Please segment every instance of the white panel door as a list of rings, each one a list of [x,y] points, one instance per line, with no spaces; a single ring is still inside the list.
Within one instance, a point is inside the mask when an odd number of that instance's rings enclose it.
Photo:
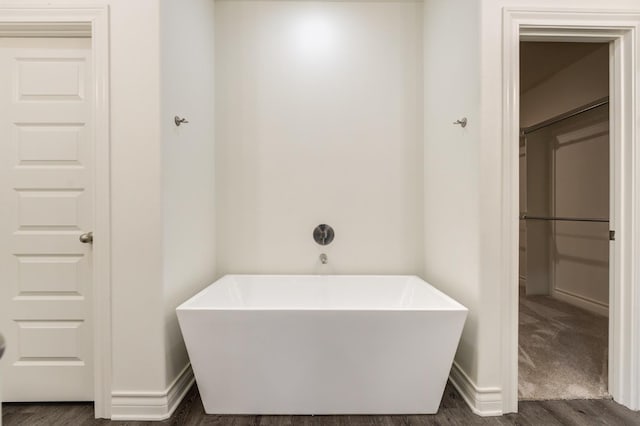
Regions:
[[[0,38],[0,331],[6,336],[7,350],[2,360],[2,393],[4,401],[46,401],[93,400],[93,336],[91,265],[92,246],[79,242],[79,235],[92,230],[93,212],[93,138],[91,128],[91,86],[90,39],[62,38],[38,39]]]

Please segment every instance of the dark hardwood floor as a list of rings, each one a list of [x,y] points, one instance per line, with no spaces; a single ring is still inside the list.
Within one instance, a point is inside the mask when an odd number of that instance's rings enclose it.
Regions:
[[[434,415],[408,416],[227,416],[205,415],[196,386],[192,388],[171,418],[162,422],[114,422],[93,418],[93,404],[83,403],[54,403],[44,404],[10,403],[3,404],[3,426],[98,425],[162,425],[277,426],[345,426],[464,425],[601,425],[640,425],[640,413],[631,411],[610,400],[581,400],[521,402],[519,406],[519,413],[496,417],[483,418],[473,414],[452,385],[448,384],[438,413]]]

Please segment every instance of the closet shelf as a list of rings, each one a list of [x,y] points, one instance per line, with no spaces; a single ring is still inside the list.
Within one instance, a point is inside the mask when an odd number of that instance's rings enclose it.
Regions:
[[[609,219],[597,218],[588,218],[566,217],[562,217],[540,216],[533,216],[525,214],[520,214],[520,220],[533,220],[556,221],[565,221],[586,222],[590,222],[609,223]]]

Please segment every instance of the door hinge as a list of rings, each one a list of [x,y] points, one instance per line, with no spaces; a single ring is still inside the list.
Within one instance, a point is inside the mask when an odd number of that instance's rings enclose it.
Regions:
[[[609,230],[609,240],[611,241],[615,241],[615,230]]]

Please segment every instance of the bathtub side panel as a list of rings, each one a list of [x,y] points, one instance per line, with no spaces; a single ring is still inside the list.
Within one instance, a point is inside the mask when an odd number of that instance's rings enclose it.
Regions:
[[[186,310],[178,314],[205,410],[208,414],[422,414],[437,412],[466,315],[466,311],[408,312],[369,311],[222,311]]]

